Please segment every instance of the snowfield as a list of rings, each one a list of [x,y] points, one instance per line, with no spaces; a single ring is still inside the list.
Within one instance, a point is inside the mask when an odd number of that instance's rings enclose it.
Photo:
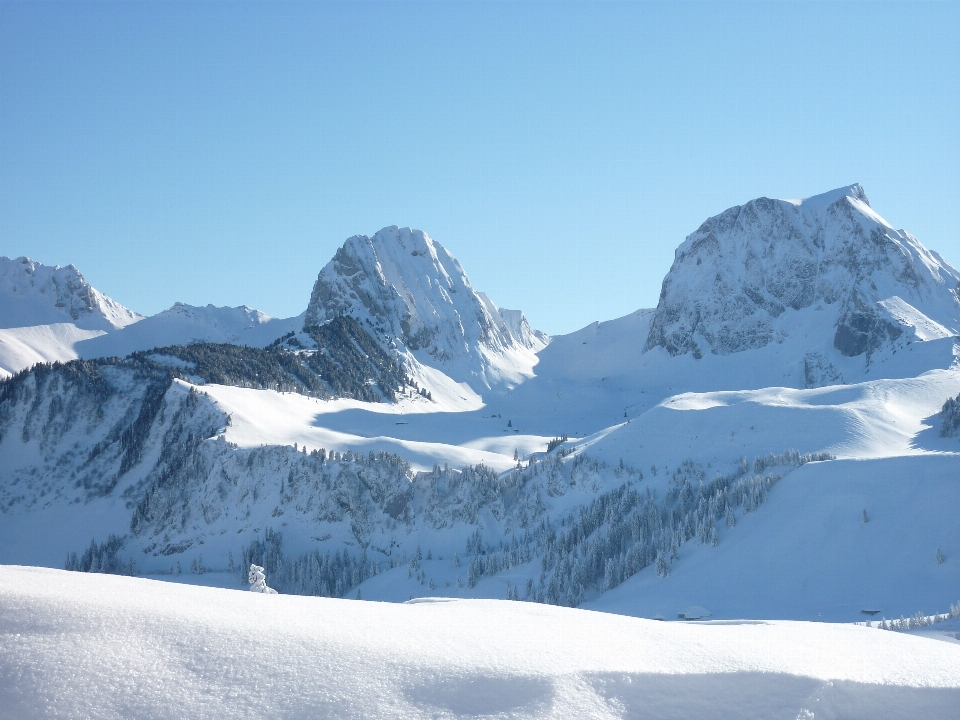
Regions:
[[[402,604],[254,594],[120,577],[0,565],[0,716],[12,718],[213,718],[238,717],[333,718],[736,718],[803,719],[956,718],[960,709],[960,645],[858,626],[800,622],[663,623],[579,610],[503,601],[424,601]]]

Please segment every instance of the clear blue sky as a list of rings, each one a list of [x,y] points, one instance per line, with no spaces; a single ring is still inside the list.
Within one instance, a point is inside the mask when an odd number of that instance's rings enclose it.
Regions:
[[[960,266],[960,4],[954,3],[585,3],[113,3],[23,4],[0,0],[0,254],[78,266],[95,286],[137,311],[152,314],[177,302],[251,305],[278,317],[303,311],[317,273],[348,236],[395,224],[422,228],[457,255],[473,282],[500,306],[524,309],[534,325],[554,335],[655,304],[675,247],[708,216],[758,196],[799,198],[860,181],[878,212]]]

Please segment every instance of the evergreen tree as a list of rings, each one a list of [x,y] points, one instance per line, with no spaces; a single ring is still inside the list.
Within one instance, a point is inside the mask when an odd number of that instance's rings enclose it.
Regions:
[[[663,555],[658,555],[656,561],[656,573],[659,578],[664,578],[669,575],[670,571],[669,564]]]
[[[277,594],[276,590],[271,588],[266,585],[266,580],[263,567],[251,564],[248,576],[248,581],[250,584],[250,591],[265,594]]]

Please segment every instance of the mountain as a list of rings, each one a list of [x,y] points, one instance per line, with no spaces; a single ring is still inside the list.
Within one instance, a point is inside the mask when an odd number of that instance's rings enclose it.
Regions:
[[[71,323],[84,330],[110,331],[138,322],[142,316],[117,303],[88,284],[81,273],[72,264],[65,267],[43,265],[23,256],[14,260],[0,256],[0,328],[12,328],[63,323]]]
[[[515,385],[531,375],[536,352],[547,344],[548,337],[531,328],[520,311],[501,310],[483,294],[475,291],[458,261],[439,243],[422,231],[390,226],[370,237],[359,235],[349,238],[317,276],[303,324],[308,330],[345,314],[359,320],[384,344],[424,365],[437,367],[458,382],[465,382],[478,392],[502,382]]]
[[[695,605],[720,618],[862,620],[864,610],[892,617],[947,609],[960,582],[960,535],[953,514],[960,501],[955,475],[960,446],[946,424],[960,387],[960,344],[956,337],[955,270],[909,235],[878,221],[858,185],[804,201],[757,200],[714,219],[682,245],[657,310],[642,310],[547,341],[517,312],[501,310],[471,286],[453,257],[421,232],[388,228],[373,238],[352,237],[321,272],[300,333],[294,328],[263,349],[204,342],[32,369],[0,385],[0,560],[159,576],[235,587],[249,563],[261,564],[279,592],[394,601],[427,595],[522,599],[638,615],[673,617]]]
[[[197,342],[224,343],[263,348],[287,333],[299,331],[302,326],[303,315],[292,318],[278,319],[246,306],[235,307],[193,306],[178,302],[169,309],[144,319],[134,325],[77,344],[76,349],[80,357],[89,358],[114,356],[125,357],[131,353],[164,346],[185,345]]]
[[[146,318],[111,299],[88,284],[75,266],[46,266],[23,257],[13,260],[2,256],[0,260],[0,378],[41,362],[64,362],[77,358],[119,357],[160,347],[183,346],[198,342],[243,345],[262,349],[279,338],[302,330],[303,316],[278,320],[250,307],[195,307],[179,302],[167,310]]]
[[[74,344],[137,323],[142,317],[93,288],[73,265],[65,267],[44,265],[23,257],[13,260],[0,256],[0,378],[39,362],[65,361],[76,357]]]
[[[798,201],[759,198],[709,219],[677,248],[674,264],[665,278],[645,348],[662,347],[672,355],[689,353],[698,358],[707,353],[725,355],[763,347],[779,341],[802,321],[798,313],[813,308],[821,313],[815,322],[831,329],[832,347],[845,357],[869,355],[894,343],[954,336],[960,333],[960,273],[904,230],[896,230],[872,209],[860,184]]]

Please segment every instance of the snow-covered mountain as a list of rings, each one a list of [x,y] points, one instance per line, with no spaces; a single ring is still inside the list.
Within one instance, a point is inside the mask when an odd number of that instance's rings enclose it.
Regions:
[[[80,357],[88,358],[116,356],[124,357],[133,352],[174,345],[186,345],[197,342],[225,343],[263,348],[287,333],[299,331],[303,322],[303,315],[292,318],[278,319],[246,306],[235,307],[193,306],[178,302],[169,309],[144,319],[136,324],[77,344],[76,351]]]
[[[378,339],[428,366],[437,367],[458,382],[465,382],[478,392],[500,383],[516,384],[532,374],[536,352],[546,345],[548,337],[530,327],[521,311],[501,310],[483,294],[475,291],[458,261],[439,243],[420,230],[390,226],[370,237],[359,235],[349,238],[321,271],[313,289],[303,325],[308,329],[345,314],[362,321]]]
[[[142,316],[116,302],[88,284],[81,273],[73,266],[47,266],[24,257],[15,260],[0,256],[0,328],[11,328],[62,323],[73,323],[80,329],[108,331],[123,327],[141,320]]]
[[[230,560],[264,563],[280,591],[403,601],[411,596],[511,597],[647,616],[673,616],[692,604],[709,607],[716,616],[853,620],[876,608],[888,616],[946,609],[960,580],[960,535],[951,511],[960,501],[954,477],[960,450],[956,437],[940,437],[940,407],[960,392],[956,271],[906,233],[892,230],[873,213],[858,185],[804,201],[757,200],[708,222],[681,246],[658,306],[547,341],[516,311],[501,310],[473,288],[452,256],[422,232],[392,228],[348,241],[321,274],[302,321],[270,321],[250,310],[176,308],[158,317],[96,339],[105,346],[144,327],[140,348],[212,338],[244,343],[243,332],[287,335],[269,365],[232,351],[173,354],[80,362],[35,370],[0,386],[0,545],[11,561],[58,565],[69,551],[71,568],[114,568],[133,558],[141,573],[176,573],[176,563],[231,585]],[[321,382],[334,367],[357,388],[378,386],[391,402],[368,403],[364,394],[306,392],[290,379],[313,359]],[[406,369],[371,380],[361,359],[388,363],[381,347],[406,361]],[[322,341],[344,322],[353,329],[340,342],[358,361],[345,362]],[[218,359],[238,366],[215,375]]]
[[[782,340],[805,323],[829,328],[833,346],[843,357],[869,355],[894,343],[950,337],[960,333],[960,273],[908,233],[894,228],[872,209],[860,184],[798,201],[759,198],[710,218],[677,249],[675,260],[664,281],[646,345],[647,349],[662,347],[672,355],[690,353],[699,358],[708,353],[725,355],[760,348]],[[800,313],[810,307],[818,311],[817,317]]]
[[[132,311],[90,286],[75,267],[46,266],[23,257],[13,260],[0,256],[0,378],[42,362],[66,362],[77,358],[120,357],[154,348],[203,342],[235,344],[261,348],[269,345],[279,338],[302,330],[304,315],[282,320],[248,307],[197,307],[178,302],[167,310],[147,318]]]
[[[39,362],[66,361],[76,357],[74,344],[137,323],[142,317],[90,286],[74,266],[47,266],[23,257],[14,260],[0,256],[0,378]]]

